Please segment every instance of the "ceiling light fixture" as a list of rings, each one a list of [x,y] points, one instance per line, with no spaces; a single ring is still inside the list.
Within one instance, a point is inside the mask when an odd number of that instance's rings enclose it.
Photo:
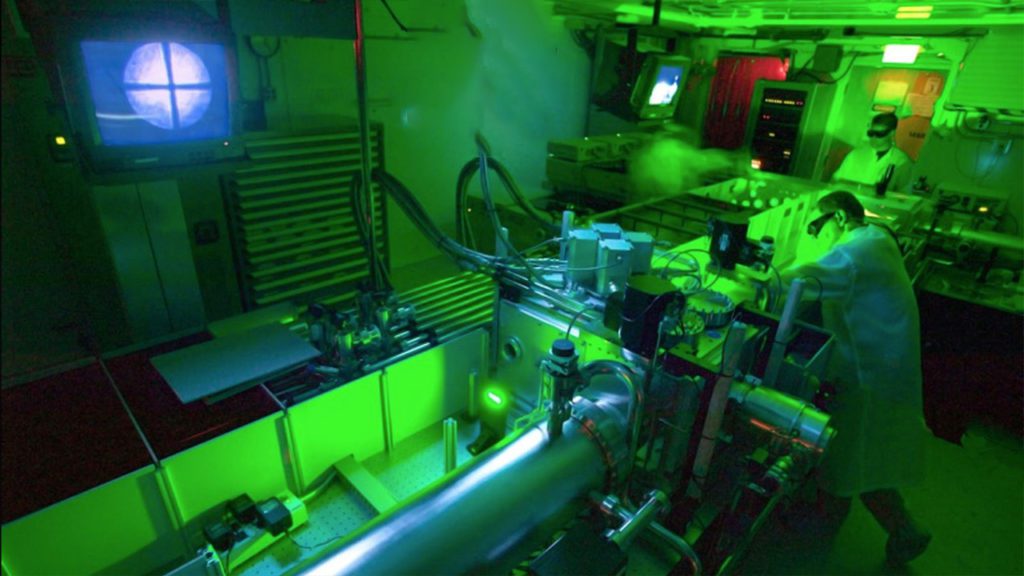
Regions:
[[[899,6],[895,15],[896,19],[925,19],[930,18],[933,8],[931,5],[922,5],[918,6]]]
[[[922,47],[917,44],[888,44],[885,46],[882,63],[900,63],[911,64],[915,62]]]

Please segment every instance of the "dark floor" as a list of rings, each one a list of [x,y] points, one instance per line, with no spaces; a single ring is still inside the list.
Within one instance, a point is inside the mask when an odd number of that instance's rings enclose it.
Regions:
[[[819,535],[784,529],[777,521],[768,525],[754,542],[745,561],[738,571],[742,574],[812,575],[837,574],[996,575],[1024,575],[1024,454],[1020,438],[997,428],[973,426],[964,435],[961,446],[933,437],[928,444],[928,474],[923,484],[903,491],[908,507],[919,521],[933,533],[933,540],[926,553],[902,569],[890,569],[884,562],[885,534],[858,500],[852,510],[833,541],[825,540]]]

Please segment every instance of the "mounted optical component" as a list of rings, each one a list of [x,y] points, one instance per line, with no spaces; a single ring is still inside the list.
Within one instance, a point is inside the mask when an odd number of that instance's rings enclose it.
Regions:
[[[885,63],[900,63],[911,64],[915,62],[922,47],[916,44],[889,44],[885,46],[882,62]]]

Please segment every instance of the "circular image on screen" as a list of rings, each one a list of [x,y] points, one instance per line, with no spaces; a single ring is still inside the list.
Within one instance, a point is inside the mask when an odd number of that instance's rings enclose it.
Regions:
[[[164,42],[144,44],[135,50],[125,67],[123,79],[127,98],[136,114],[150,124],[166,130],[179,130],[193,125],[203,117],[211,102],[211,85],[209,72],[199,56],[181,44]]]

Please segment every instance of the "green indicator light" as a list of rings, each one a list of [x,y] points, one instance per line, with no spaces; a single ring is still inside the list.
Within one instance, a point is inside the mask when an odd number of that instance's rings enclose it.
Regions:
[[[504,401],[501,395],[497,393],[492,391],[487,391],[487,398],[496,405],[501,405]]]
[[[288,324],[293,323],[295,319],[293,315],[288,317],[282,318],[279,322],[282,324]]]

